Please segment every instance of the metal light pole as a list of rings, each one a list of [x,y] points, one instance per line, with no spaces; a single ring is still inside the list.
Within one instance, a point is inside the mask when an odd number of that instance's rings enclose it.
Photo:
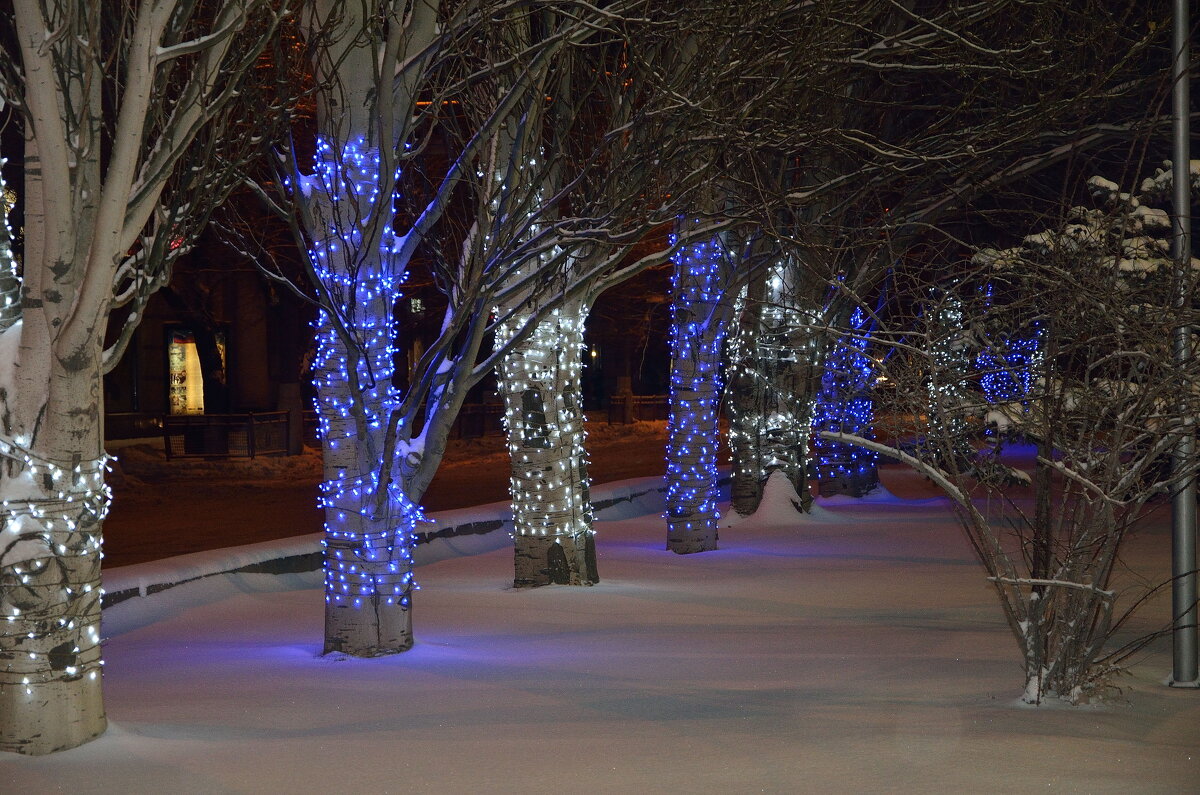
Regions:
[[[1173,464],[1175,471],[1186,478],[1186,485],[1179,486],[1172,499],[1172,566],[1173,670],[1170,685],[1180,687],[1200,687],[1197,650],[1196,515],[1196,482],[1190,470],[1195,451],[1195,436],[1191,428],[1190,417],[1175,450]],[[1174,18],[1172,37],[1173,121],[1173,210],[1174,224],[1173,253],[1176,269],[1176,307],[1183,310],[1192,301],[1189,293],[1191,236],[1189,94],[1189,0],[1173,0]],[[1189,325],[1181,323],[1174,333],[1174,356],[1177,364],[1185,366],[1192,356],[1192,332]]]

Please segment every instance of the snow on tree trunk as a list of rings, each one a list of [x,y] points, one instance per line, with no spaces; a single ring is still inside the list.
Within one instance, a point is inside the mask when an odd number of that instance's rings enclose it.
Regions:
[[[672,352],[667,447],[667,490],[668,550],[683,554],[717,549],[718,493],[717,453],[719,441],[718,413],[722,389],[721,358],[732,307],[725,290],[729,279],[728,257],[719,238],[684,240],[674,259],[671,341]]]
[[[1079,704],[1095,693],[1097,681],[1107,680],[1113,671],[1096,661],[1113,624],[1113,605],[1116,594],[1100,585],[1107,582],[1111,571],[1111,560],[1104,542],[1095,545],[1101,554],[1061,561],[1050,578],[1031,577],[1024,583],[997,582],[1002,588],[1020,584],[1030,588],[1018,603],[1018,641],[1021,647],[1026,679],[1022,701],[1038,705],[1049,698]],[[1110,505],[1095,505],[1082,508],[1088,520],[1088,535],[1107,540],[1119,535],[1115,513]]]
[[[324,288],[338,297],[339,317],[332,318],[328,309],[322,311],[315,382],[324,457],[324,479],[321,502],[325,510],[325,651],[372,657],[402,651],[412,646],[411,613],[413,528],[420,512],[406,497],[403,483],[397,477],[378,483],[388,421],[398,399],[392,380],[394,361],[392,308],[403,274],[393,261],[395,239],[390,227],[391,199],[377,202],[381,162],[378,150],[364,146],[361,139],[336,145],[319,139],[316,177],[309,180],[313,246],[309,256]]]
[[[237,164],[244,155],[224,132],[239,124],[243,79],[285,14],[263,0],[193,4],[173,2],[106,3],[51,0],[13,3],[5,16],[17,32],[4,92],[25,137],[23,266],[19,302],[6,229],[0,247],[0,472],[0,491],[6,511],[0,533],[0,749],[37,755],[78,745],[104,732],[99,650],[101,527],[109,500],[104,481],[102,374],[118,362],[151,295],[169,279],[171,262],[192,244],[213,207],[227,195],[238,166],[212,170],[212,163]],[[118,323],[109,325],[114,307],[126,310]],[[205,129],[210,133],[202,146],[195,142]]]
[[[103,520],[111,498],[105,485],[101,395],[101,335],[64,335],[64,318],[69,317],[80,274],[60,262],[47,274],[42,261],[46,241],[60,252],[88,245],[86,232],[70,242],[60,228],[45,228],[41,174],[26,172],[26,215],[26,278],[17,280],[6,217],[0,254],[0,285],[4,298],[0,337],[0,497],[5,511],[0,536],[0,750],[39,755],[75,747],[104,733],[107,723],[103,706],[100,637],[100,569]],[[26,163],[38,164],[36,142],[27,141]],[[94,218],[88,213],[76,223],[85,224]]]
[[[515,586],[537,586],[551,584],[590,585],[599,582],[584,444],[585,434],[581,387],[581,355],[586,307],[570,303],[547,316],[506,354],[498,370],[499,389],[504,400],[510,457],[514,526]],[[497,333],[496,346],[503,346],[527,317],[517,316],[505,323]]]
[[[798,272],[789,258],[782,258],[770,267],[751,286],[743,306],[738,333],[730,358],[734,365],[731,377],[734,386],[730,400],[730,442],[735,462],[731,493],[733,510],[748,516],[757,509],[765,482],[773,471],[782,471],[793,484],[806,510],[811,501],[807,484],[808,440],[815,394],[815,363],[820,339],[812,330],[819,310],[801,307],[797,289]]]
[[[847,331],[833,342],[831,351],[827,356],[814,415],[813,430],[849,434],[872,439],[874,404],[872,393],[876,378],[874,363],[866,352],[868,341],[868,315],[859,307],[851,313]],[[819,491],[822,496],[845,495],[861,498],[879,486],[877,453],[842,442],[833,441],[818,435],[813,440],[814,469],[819,481]]]

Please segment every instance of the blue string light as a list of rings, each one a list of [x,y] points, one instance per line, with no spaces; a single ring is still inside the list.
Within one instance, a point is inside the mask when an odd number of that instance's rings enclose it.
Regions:
[[[877,379],[874,362],[866,352],[869,342],[870,317],[860,308],[856,308],[849,319],[849,333],[835,343],[827,357],[814,411],[813,431],[841,432],[869,438],[872,432],[874,417],[874,400],[871,393]],[[822,480],[851,484],[869,481],[873,484],[876,477],[877,453],[847,443],[828,440],[815,433],[812,444],[817,477]]]
[[[338,147],[319,136],[313,175],[302,188],[319,191],[329,204],[313,204],[325,227],[325,238],[314,240],[308,256],[325,291],[336,301],[340,321],[356,340],[351,347],[341,338],[327,309],[319,313],[314,379],[317,395],[318,432],[327,448],[327,479],[322,483],[319,504],[325,511],[325,602],[336,607],[395,605],[408,610],[415,585],[412,554],[416,523],[424,518],[419,507],[408,498],[397,478],[387,478],[383,511],[375,511],[384,424],[402,398],[392,384],[395,357],[393,308],[407,275],[396,259],[401,243],[391,227],[396,195],[380,203],[380,154],[360,138]],[[382,212],[388,223],[378,222]]]
[[[717,460],[719,398],[722,389],[721,358],[727,325],[713,310],[724,298],[724,251],[720,240],[716,237],[683,244],[673,256],[672,294],[670,342],[672,357],[667,453],[667,517],[671,539],[715,539],[718,519]],[[679,243],[674,234],[670,242],[673,247]]]
[[[1037,367],[1042,357],[1042,328],[1034,323],[1030,336],[1024,337],[1005,335],[977,354],[975,365],[980,372],[980,383],[988,404],[1024,402],[1028,399]]]

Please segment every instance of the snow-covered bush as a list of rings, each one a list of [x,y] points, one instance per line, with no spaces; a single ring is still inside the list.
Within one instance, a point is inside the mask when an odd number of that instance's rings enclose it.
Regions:
[[[1053,697],[1077,704],[1105,693],[1124,660],[1147,641],[1123,634],[1123,622],[1153,586],[1124,578],[1119,555],[1122,543],[1159,496],[1192,473],[1171,475],[1164,463],[1181,433],[1193,433],[1192,419],[1200,409],[1200,363],[1176,364],[1170,352],[1174,328],[1197,320],[1193,305],[1174,307],[1168,216],[1158,207],[1165,177],[1161,174],[1139,194],[1121,192],[1114,183],[1095,177],[1088,184],[1097,205],[1070,209],[1063,224],[1027,237],[1016,248],[978,253],[958,285],[992,285],[994,289],[950,289],[914,302],[900,355],[892,358],[887,375],[897,386],[892,412],[903,420],[901,436],[925,440],[892,452],[946,488],[1021,648],[1026,680],[1023,699],[1034,704]],[[950,336],[939,319],[950,313],[961,317],[958,335],[980,350],[1002,350],[1011,334],[1037,327],[1043,345],[1017,401],[991,402],[979,383],[963,383],[942,353]],[[938,420],[932,411],[946,382],[953,382],[957,424]],[[982,443],[968,430],[986,419],[1015,434],[992,436]],[[959,454],[968,435],[974,436],[966,462]],[[1185,286],[1195,289],[1196,259]]]

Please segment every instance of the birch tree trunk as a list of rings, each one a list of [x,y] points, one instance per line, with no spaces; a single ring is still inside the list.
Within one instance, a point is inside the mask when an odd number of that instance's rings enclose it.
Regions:
[[[370,657],[400,652],[412,647],[413,531],[421,512],[413,500],[420,497],[424,444],[431,425],[442,439],[449,421],[428,422],[418,435],[408,422],[396,422],[403,396],[393,384],[395,349],[394,308],[419,231],[398,235],[394,229],[400,165],[395,151],[408,137],[425,60],[437,34],[438,6],[422,0],[408,4],[382,0],[362,4],[316,0],[304,22],[314,50],[313,70],[322,88],[317,93],[318,134],[313,175],[293,174],[306,233],[310,241],[309,264],[322,309],[315,383],[324,461],[322,504],[325,511],[325,651]],[[441,407],[442,394],[429,394],[431,412]],[[427,223],[441,212],[436,202],[425,212]],[[409,61],[411,70],[396,78],[396,64]]]
[[[765,481],[761,444],[764,440],[761,427],[768,396],[767,383],[758,367],[758,336],[761,331],[761,312],[765,297],[766,278],[764,272],[751,280],[740,297],[735,311],[736,332],[729,344],[729,388],[726,400],[728,408],[729,438],[732,460],[731,493],[731,509],[744,516],[755,513],[761,498]]]
[[[385,435],[382,421],[393,404],[390,336],[377,335],[366,349],[346,345],[324,316],[315,371],[324,463],[324,478],[321,501],[325,511],[325,653],[338,652],[359,656],[377,656],[404,651],[412,646],[411,595],[413,584],[411,548],[418,510],[407,498],[401,484],[383,486],[387,494],[380,504],[378,475]],[[363,303],[362,310],[375,318],[389,318],[391,301],[377,295]],[[357,378],[347,378],[347,368],[357,368]],[[374,363],[370,373],[364,363]]]
[[[717,549],[718,493],[717,451],[719,444],[719,410],[722,388],[721,362],[727,328],[732,312],[732,303],[726,289],[729,281],[729,261],[718,238],[692,240],[685,239],[675,257],[672,300],[671,359],[667,454],[667,492],[668,550],[683,554]]]
[[[739,333],[733,356],[736,364],[730,403],[730,443],[734,453],[734,480],[731,492],[733,509],[746,516],[757,510],[767,478],[775,471],[783,471],[801,498],[803,511],[812,503],[808,487],[808,444],[816,390],[816,360],[822,339],[814,330],[820,309],[802,306],[797,283],[800,270],[787,258],[781,258],[752,283],[739,322]]]
[[[2,471],[0,479],[5,512],[0,548],[0,749],[38,755],[74,747],[100,735],[107,728],[101,689],[100,619],[102,522],[110,500],[103,476],[106,457],[102,449],[101,347],[107,300],[80,301],[89,256],[93,254],[93,232],[100,206],[100,156],[76,162],[68,190],[45,191],[40,147],[27,129],[26,162],[26,257],[19,316],[3,332],[0,410]],[[43,16],[28,8],[19,10],[19,31],[29,84],[38,94],[29,98],[34,113],[49,125],[62,121],[65,104],[82,110],[76,131],[81,143],[99,146],[99,84],[86,85],[89,63],[80,57],[80,73],[57,85],[47,57],[30,55],[44,44]],[[49,166],[57,178],[64,174],[67,154],[59,145],[51,150]],[[94,24],[99,14],[94,11],[85,18]]]
[[[973,468],[974,450],[969,443],[968,414],[972,405],[980,403],[970,397],[968,386],[972,373],[972,353],[966,324],[969,320],[964,313],[961,299],[949,292],[942,302],[933,307],[926,321],[929,328],[929,357],[933,363],[925,385],[927,396],[928,437],[932,455],[942,468],[969,473]]]
[[[498,369],[499,389],[504,400],[510,458],[514,524],[515,585],[519,587],[553,584],[590,585],[599,581],[584,443],[586,437],[582,405],[581,376],[585,306],[574,301],[553,312],[508,352]],[[522,318],[513,319],[498,332],[496,345],[505,345]]]
[[[336,298],[322,309],[315,377],[324,461],[323,506],[325,510],[325,651],[375,657],[405,650],[412,646],[411,613],[413,530],[419,511],[410,501],[402,478],[384,474],[395,471],[384,459],[386,427],[399,398],[392,383],[394,362],[392,306],[404,271],[393,258],[391,179],[381,176],[381,153],[360,136],[341,141],[318,140],[317,174],[309,181],[308,232],[314,243],[309,257],[325,291]]]
[[[15,443],[2,443],[5,521],[0,541],[0,749],[30,754],[44,754],[77,746],[101,734],[106,726],[101,690],[100,613],[100,570],[101,526],[110,500],[103,475],[106,458],[101,448],[99,339],[83,355],[75,358],[53,357],[46,379],[34,367],[27,377],[17,376],[14,390],[3,395],[4,432]],[[21,359],[33,352],[22,327],[37,323],[28,316],[4,332],[3,346],[9,350],[15,335],[22,335]],[[24,400],[42,409],[31,418],[14,408]]]
[[[78,745],[104,732],[99,644],[101,529],[110,498],[104,479],[102,374],[119,360],[151,295],[170,278],[171,246],[190,247],[211,211],[231,189],[230,147],[216,143],[239,118],[235,100],[247,86],[244,77],[288,10],[283,4],[246,0],[205,4],[204,10],[170,0],[109,4],[76,0],[12,3],[0,18],[12,25],[18,46],[0,76],[0,96],[8,99],[25,136],[23,274],[14,270],[7,228],[0,238],[0,493],[5,511],[0,533],[0,749],[38,755]],[[121,323],[108,326],[114,306],[129,310]],[[213,134],[204,147],[193,144],[204,129]],[[115,341],[105,349],[104,338],[112,330]]]
[[[57,209],[66,212],[70,197],[47,197],[43,189],[36,141],[29,140],[26,153],[26,238],[26,270],[18,319],[10,315],[2,336],[0,358],[10,370],[1,377],[0,422],[2,426],[0,487],[6,515],[0,541],[0,749],[38,755],[74,747],[100,735],[106,727],[101,685],[100,618],[102,522],[108,508],[110,494],[105,486],[101,394],[101,335],[62,333],[84,276],[81,269],[40,267],[48,255],[86,258],[91,245],[89,222],[95,218],[95,202],[87,204],[73,223],[46,223]],[[80,163],[79,174],[85,185],[98,177],[98,163]],[[102,314],[72,326],[77,330],[99,327]]]

